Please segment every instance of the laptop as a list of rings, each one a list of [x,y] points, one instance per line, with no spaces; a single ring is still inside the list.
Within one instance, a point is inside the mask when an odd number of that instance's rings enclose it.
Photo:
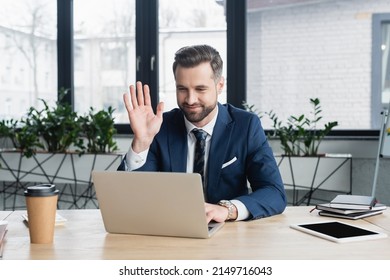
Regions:
[[[149,172],[102,171],[92,171],[92,177],[100,210],[106,231],[110,233],[147,235],[170,236],[196,238],[209,238],[225,224],[223,223],[207,222],[205,213],[203,189],[200,175],[196,173]]]

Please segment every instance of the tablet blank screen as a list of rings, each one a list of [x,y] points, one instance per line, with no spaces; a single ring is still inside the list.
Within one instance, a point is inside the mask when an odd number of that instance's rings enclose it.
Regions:
[[[360,236],[375,235],[379,233],[370,231],[360,228],[345,224],[337,222],[327,222],[329,223],[307,224],[298,226],[308,229],[337,238],[341,238],[356,237]]]

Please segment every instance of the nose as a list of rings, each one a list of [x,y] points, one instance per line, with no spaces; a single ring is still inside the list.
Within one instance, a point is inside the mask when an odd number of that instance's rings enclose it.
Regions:
[[[186,99],[186,102],[191,105],[197,102],[197,96],[195,92],[196,91],[189,90],[191,91],[188,91]]]

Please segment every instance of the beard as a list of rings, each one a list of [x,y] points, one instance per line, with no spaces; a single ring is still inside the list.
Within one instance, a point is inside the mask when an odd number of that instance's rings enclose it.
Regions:
[[[180,105],[179,107],[185,116],[187,120],[191,122],[192,123],[196,123],[200,122],[206,118],[215,108],[216,107],[216,103],[212,105],[207,107],[206,107],[202,105],[201,108],[202,110],[199,112],[190,112],[186,106],[184,103],[184,105]]]

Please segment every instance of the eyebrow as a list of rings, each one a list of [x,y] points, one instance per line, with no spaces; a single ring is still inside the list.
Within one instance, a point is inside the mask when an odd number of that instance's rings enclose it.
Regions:
[[[207,88],[209,87],[209,86],[205,84],[200,84],[193,86],[196,88],[200,87]],[[187,88],[187,86],[180,84],[176,84],[176,88],[179,87]]]

